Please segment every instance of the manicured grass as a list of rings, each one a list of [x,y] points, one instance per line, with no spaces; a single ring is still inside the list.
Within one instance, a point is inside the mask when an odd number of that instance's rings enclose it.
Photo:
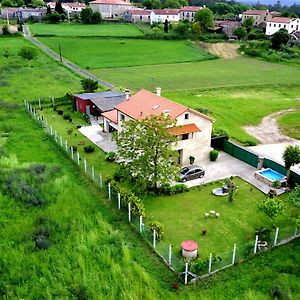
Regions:
[[[179,64],[167,64],[155,66],[144,66],[125,68],[111,68],[101,69],[102,65],[98,70],[92,70],[92,73],[112,83],[120,85],[134,90],[138,90],[142,88],[153,90],[159,85],[163,90],[172,91],[187,90],[203,88],[214,88],[235,86],[238,90],[238,86],[264,86],[280,84],[299,84],[300,68],[279,64],[266,62],[261,60],[242,57],[234,59],[221,59],[199,62],[194,62]],[[162,63],[168,63],[167,59]]]
[[[39,24],[30,24],[29,28],[31,33],[37,35],[45,35],[66,36],[93,36],[128,37],[134,37],[143,36],[143,32],[134,24],[108,24],[92,25],[68,23],[60,24]]]
[[[272,228],[272,222],[263,213],[258,211],[257,204],[265,198],[266,196],[249,184],[238,178],[233,179],[238,186],[238,190],[234,197],[233,203],[229,203],[228,197],[217,197],[211,194],[212,189],[218,187],[222,187],[222,182],[207,185],[199,188],[193,189],[188,192],[171,196],[162,196],[158,197],[148,196],[144,198],[145,207],[150,217],[161,222],[164,226],[165,238],[158,244],[157,248],[166,253],[169,245],[172,244],[174,253],[179,255],[180,247],[182,241],[191,239],[197,241],[199,245],[199,255],[200,259],[207,259],[210,253],[222,256],[225,253],[231,257],[234,242],[241,250],[248,243],[254,242],[255,238],[255,230],[261,227]],[[290,236],[293,235],[295,227],[290,220],[283,216],[276,225],[283,228],[287,227],[291,228]],[[213,210],[220,214],[220,218],[205,218],[204,213],[212,211]],[[202,229],[207,229],[207,235],[202,235]],[[297,210],[292,211],[297,217]]]
[[[70,71],[63,67],[40,51],[37,59],[31,62],[21,59],[18,55],[19,49],[23,46],[34,46],[24,38],[20,37],[0,37],[0,99],[18,103],[23,103],[24,100],[35,100],[39,98],[54,96],[61,96],[68,92],[80,91],[80,78]],[[7,58],[2,55],[7,50],[10,57]]]
[[[105,161],[105,154],[99,147],[95,145],[77,129],[77,125],[83,125],[81,126],[90,125],[86,121],[83,116],[80,112],[73,112],[70,106],[66,105],[56,107],[57,110],[63,110],[64,115],[70,115],[72,119],[72,123],[71,123],[63,118],[63,115],[58,115],[57,111],[55,111],[51,108],[42,109],[44,111],[37,110],[39,114],[46,118],[49,125],[62,137],[64,141],[67,140],[69,146],[76,146],[81,158],[81,165],[83,165],[83,159],[86,158],[88,167],[89,174],[91,174],[91,167],[94,166],[95,174],[98,178],[99,174],[101,174],[104,180],[107,176],[111,176],[115,171],[117,167],[117,164],[111,162]],[[91,153],[84,153],[84,147],[88,145],[92,145],[95,147],[95,151]],[[75,152],[75,159],[77,154]]]
[[[300,141],[300,112],[298,111],[299,112],[295,112],[284,115],[278,119],[279,124],[281,129],[284,134],[296,139],[299,139]]]
[[[260,86],[244,87],[237,87],[181,92],[165,92],[161,93],[168,98],[193,108],[203,110],[208,109],[212,114],[215,119],[214,127],[218,129],[223,129],[227,131],[231,137],[241,142],[245,143],[249,140],[256,140],[245,132],[242,127],[246,125],[258,125],[263,117],[274,112],[294,107],[300,109],[300,103],[298,99],[300,94],[299,89],[299,85],[279,85],[275,87]],[[297,125],[297,115],[296,113],[293,124]]]
[[[72,38],[44,37],[40,37],[39,40],[57,52],[60,44],[62,51],[62,55],[82,67],[91,69],[100,68],[105,68],[128,67],[142,65],[151,65],[173,63],[195,61],[200,61],[213,58],[213,56],[194,46],[193,42],[183,41],[149,40],[139,39],[115,39],[87,38]],[[151,66],[153,72],[158,72],[161,66]],[[128,77],[134,75],[129,70]]]

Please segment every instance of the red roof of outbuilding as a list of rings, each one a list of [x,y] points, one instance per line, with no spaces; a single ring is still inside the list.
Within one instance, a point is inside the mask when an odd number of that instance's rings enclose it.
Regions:
[[[268,22],[279,23],[289,23],[293,20],[287,17],[275,17],[273,18]]]
[[[186,251],[196,251],[194,250],[198,249],[198,243],[196,241],[192,240],[185,240],[187,241],[183,241],[181,244],[181,248]]]
[[[179,9],[153,9],[153,12],[158,15],[178,15],[179,11]]]
[[[127,11],[133,15],[149,15],[151,14],[151,10],[137,9],[131,9]]]
[[[187,12],[196,12],[201,9],[203,8],[199,6],[183,6],[180,10],[180,11]]]
[[[89,2],[91,4],[105,4],[120,5],[131,5],[131,3],[130,2],[126,2],[121,0],[97,0]]]
[[[245,15],[264,15],[268,13],[268,11],[264,10],[248,10],[243,13]]]
[[[178,126],[173,127],[168,129],[169,133],[173,134],[173,135],[177,136],[185,134],[197,132],[202,131],[193,123],[191,124],[189,124]]]

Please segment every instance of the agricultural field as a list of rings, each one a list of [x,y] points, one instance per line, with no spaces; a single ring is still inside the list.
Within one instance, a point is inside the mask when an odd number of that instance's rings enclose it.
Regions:
[[[293,138],[296,139],[300,140],[300,112],[298,111],[296,112],[291,113],[281,116],[278,120],[280,128],[284,134]]]
[[[58,51],[58,45],[60,45],[62,50],[62,55],[71,61],[77,64],[83,68],[91,69],[106,68],[129,67],[142,65],[155,65],[173,63],[177,63],[206,60],[216,58],[197,47],[191,42],[187,41],[174,41],[156,40],[134,39],[106,38],[95,38],[55,37],[40,37],[39,40],[56,52]],[[152,72],[159,70],[158,67],[152,66]],[[122,85],[122,82],[117,82],[117,85]],[[132,74],[130,69],[128,73]]]
[[[59,63],[50,58],[40,51],[38,49],[38,58],[32,61],[24,60],[18,56],[19,49],[23,46],[32,46],[32,44],[22,37],[0,37],[0,99],[3,100],[21,103],[25,100],[35,100],[39,98],[57,96],[61,96],[68,92],[78,91],[81,89],[80,82],[80,78],[65,68],[59,65]],[[9,57],[4,57],[5,53]]]
[[[134,24],[94,24],[96,25],[66,23],[60,24],[37,24],[30,24],[29,26],[30,32],[34,35],[39,36],[46,35],[61,36],[65,37],[72,36],[85,36],[92,37],[90,36],[128,37],[136,37],[143,36],[143,32]]]
[[[229,258],[229,262],[232,255],[233,244],[237,243],[241,258],[247,244],[253,245],[255,238],[255,231],[261,227],[272,228],[273,222],[258,210],[257,206],[266,196],[258,190],[246,182],[238,178],[233,178],[237,186],[237,191],[231,204],[228,200],[228,197],[219,197],[212,195],[212,189],[223,186],[224,182],[217,182],[193,189],[188,192],[169,196],[160,196],[154,197],[150,195],[146,196],[143,200],[148,214],[152,218],[162,223],[164,227],[164,239],[156,246],[162,253],[166,253],[168,249],[168,245],[173,245],[173,250],[176,254],[180,252],[180,245],[182,241],[191,239],[197,241],[199,246],[199,259],[204,260],[208,258],[210,253],[221,256],[224,259]],[[290,236],[294,235],[295,227],[287,216],[284,216],[277,221],[276,225],[284,230],[285,233],[289,232]],[[204,215],[212,210],[220,214],[220,218],[212,217],[205,218]],[[288,209],[287,212],[293,214],[295,218],[299,212],[295,207],[287,205]],[[203,228],[207,230],[206,235],[202,235]],[[286,199],[286,195],[279,198]]]
[[[204,88],[211,88],[234,87],[238,90],[240,86],[261,86],[289,84],[300,84],[300,68],[279,64],[266,62],[261,60],[242,57],[234,59],[221,59],[198,62],[193,62],[178,64],[167,64],[167,63],[153,67],[148,65],[134,67],[134,63],[131,68],[116,68],[92,69],[91,73],[112,83],[123,86],[135,91],[142,88],[153,90],[156,86],[160,86],[164,91],[180,91]]]

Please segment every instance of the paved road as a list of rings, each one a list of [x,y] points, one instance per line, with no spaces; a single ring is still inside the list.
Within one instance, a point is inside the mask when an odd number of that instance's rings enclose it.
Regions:
[[[69,68],[75,72],[87,78],[89,78],[98,82],[109,89],[111,89],[115,88],[115,86],[105,81],[100,79],[89,73],[83,69],[80,68],[76,65],[72,63],[64,58],[62,58],[62,63]],[[23,25],[23,34],[34,44],[47,54],[53,58],[59,61],[60,61],[60,56],[56,53],[40,42],[30,34],[28,27],[25,25]]]

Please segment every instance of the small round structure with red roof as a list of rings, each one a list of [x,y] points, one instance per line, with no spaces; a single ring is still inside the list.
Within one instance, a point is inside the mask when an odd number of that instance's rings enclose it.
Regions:
[[[183,257],[190,258],[196,258],[197,256],[198,247],[198,243],[196,241],[192,240],[186,240],[181,243],[182,253]]]

